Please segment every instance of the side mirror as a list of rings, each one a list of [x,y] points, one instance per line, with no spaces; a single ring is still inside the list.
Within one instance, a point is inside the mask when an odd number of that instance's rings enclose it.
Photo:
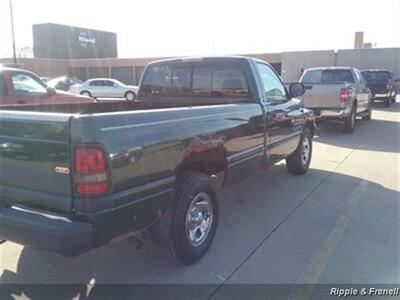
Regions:
[[[51,87],[47,87],[47,93],[49,96],[53,96],[53,95],[57,94],[57,93],[55,89]]]
[[[291,83],[289,86],[289,90],[290,98],[300,97],[304,95],[305,93],[305,88],[303,84],[301,83]]]

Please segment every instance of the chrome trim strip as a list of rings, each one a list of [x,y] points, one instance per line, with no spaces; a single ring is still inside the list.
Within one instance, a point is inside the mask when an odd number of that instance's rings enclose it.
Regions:
[[[249,148],[245,150],[230,156],[227,158],[229,163],[232,163],[233,160],[234,162],[236,158],[240,158],[237,160],[240,160],[241,156],[245,155],[245,154],[250,153],[249,155],[250,155],[254,154],[251,152],[262,152],[264,149],[264,145],[262,144],[255,146],[251,148]],[[248,156],[245,156],[245,157],[246,158]]]
[[[228,167],[232,167],[260,155],[264,154],[264,145],[262,144],[245,150],[228,157]],[[266,145],[267,149],[270,149],[285,141],[300,135],[302,134],[302,131],[298,131],[287,136],[280,138],[280,139],[269,142]],[[246,157],[246,154],[250,154],[248,155]],[[252,153],[255,152],[257,153]]]
[[[276,144],[279,144],[297,136],[300,136],[302,133],[302,131],[297,131],[299,132],[296,132],[286,136],[280,138],[269,142],[266,145],[268,150],[276,146]]]
[[[130,201],[126,203],[122,204],[112,208],[112,210],[122,209],[122,208],[137,204],[139,202],[141,202],[161,195],[166,193],[173,192],[173,188],[168,188],[168,189],[155,193],[151,194],[135,200],[134,201]],[[110,211],[109,209],[105,209],[97,212],[95,213],[98,214],[105,213]]]
[[[113,193],[111,198],[116,199],[128,196],[150,190],[154,188],[155,188],[169,184],[171,184],[175,181],[176,177],[177,176],[172,176],[158,180],[136,187],[126,190],[118,192],[114,194]]]
[[[242,163],[248,160],[255,158],[255,157],[263,155],[263,152],[259,152],[244,158],[244,159],[234,162],[228,165],[228,168],[233,167]]]

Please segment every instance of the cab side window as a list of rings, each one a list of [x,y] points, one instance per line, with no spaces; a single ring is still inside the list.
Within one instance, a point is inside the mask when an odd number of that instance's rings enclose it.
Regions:
[[[265,94],[265,97],[268,102],[279,102],[286,101],[287,97],[285,88],[281,81],[270,67],[264,64],[257,63],[257,67],[260,75]]]
[[[39,95],[43,95],[47,94],[47,90],[45,86],[40,83],[37,79],[30,75],[29,74],[14,72],[11,76],[12,81],[14,88],[15,94],[18,96],[26,96]]]

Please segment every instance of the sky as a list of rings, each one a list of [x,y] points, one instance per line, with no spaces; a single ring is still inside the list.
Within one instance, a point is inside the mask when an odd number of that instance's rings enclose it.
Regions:
[[[261,0],[241,0],[237,1],[215,0],[76,0],[13,0],[16,45],[17,49],[32,46],[32,24],[48,22],[115,32],[117,33],[119,57],[124,58],[196,55],[247,54],[292,51],[336,49],[348,49],[354,46],[354,32],[365,31],[364,41],[372,43],[378,47],[400,47],[400,0],[277,0],[273,1]],[[12,57],[12,45],[9,6],[9,0],[0,0],[0,58]]]

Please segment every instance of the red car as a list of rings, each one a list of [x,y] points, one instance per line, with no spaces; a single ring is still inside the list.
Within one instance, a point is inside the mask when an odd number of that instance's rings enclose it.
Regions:
[[[25,70],[10,68],[0,68],[0,105],[36,104],[54,104],[77,103],[89,103],[96,102],[95,100],[86,96],[75,95],[49,88],[40,78],[33,73]]]

